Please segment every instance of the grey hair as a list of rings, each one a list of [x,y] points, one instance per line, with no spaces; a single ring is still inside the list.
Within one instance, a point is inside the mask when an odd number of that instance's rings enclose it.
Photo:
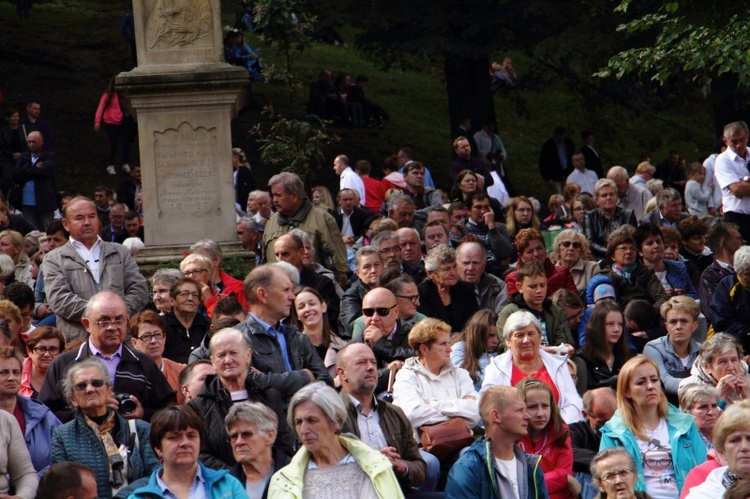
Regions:
[[[237,225],[242,224],[244,225],[246,230],[250,232],[256,232],[259,230],[257,222],[253,218],[249,217],[242,217],[237,221]]]
[[[665,188],[657,194],[656,198],[657,200],[657,206],[660,208],[666,207],[669,203],[675,200],[682,200],[681,196],[679,192],[672,188]]]
[[[347,410],[343,402],[340,397],[334,389],[328,386],[324,382],[316,381],[303,387],[296,392],[290,401],[287,412],[287,421],[289,425],[293,430],[296,438],[299,440],[294,423],[294,414],[296,406],[309,401],[316,405],[326,416],[338,432],[347,418]]]
[[[416,235],[418,240],[421,242],[421,236],[419,232],[420,231],[418,231],[412,227],[402,227],[404,228],[399,228],[396,232],[403,230],[406,231],[411,231]]]
[[[451,262],[456,262],[456,251],[447,244],[439,244],[429,250],[424,262],[426,272],[434,272],[438,270],[441,264]]]
[[[189,249],[189,253],[195,253],[202,254],[209,257],[212,260],[222,257],[222,251],[220,245],[216,241],[209,239],[202,239],[193,244]]]
[[[530,325],[534,325],[541,336],[542,330],[542,326],[538,319],[530,312],[526,310],[518,310],[510,315],[507,319],[503,327],[503,339],[508,340],[513,333]]]
[[[595,482],[601,482],[601,474],[598,468],[598,463],[603,460],[616,455],[621,455],[626,456],[630,466],[635,474],[637,468],[635,460],[628,450],[623,447],[616,446],[607,448],[597,453],[593,458],[590,465],[590,471],[592,478]]]
[[[679,407],[682,412],[687,412],[691,411],[696,403],[700,400],[709,398],[713,398],[718,402],[720,399],[720,395],[717,389],[712,386],[704,384],[691,384],[678,394],[679,396]]]
[[[610,176],[617,177],[623,177],[627,179],[629,176],[627,169],[621,166],[613,166],[608,170],[607,174],[607,178],[610,178]]]
[[[726,333],[717,333],[706,340],[702,345],[699,352],[702,366],[710,366],[716,356],[725,353],[735,350],[741,360],[743,356],[743,348],[735,337]]]
[[[414,200],[408,195],[401,193],[392,196],[389,203],[389,210],[397,210],[396,206],[405,205],[415,205]]]
[[[11,257],[5,254],[0,254],[0,276],[4,277],[8,277],[13,274],[14,274],[15,270],[15,265]]]
[[[153,285],[158,282],[166,283],[170,285],[170,287],[178,280],[184,277],[183,273],[178,269],[158,269],[154,274],[151,279],[152,286]]]
[[[309,246],[314,253],[314,248],[312,244],[312,240],[310,238],[308,233],[303,230],[298,228],[293,228],[295,229],[290,230],[287,234],[298,237],[302,242],[304,246]]]
[[[267,185],[271,187],[277,184],[281,184],[285,192],[291,194],[295,193],[302,199],[306,196],[303,182],[299,176],[290,172],[282,172],[271,177]]]
[[[242,422],[255,425],[259,432],[267,432],[272,430],[276,431],[278,427],[278,417],[272,409],[263,403],[255,402],[241,402],[231,406],[225,419],[225,426],[227,433],[230,433],[232,427],[236,424]]]
[[[734,260],[733,262],[736,274],[739,274],[746,270],[750,268],[750,246],[745,245],[739,248],[734,254]]]
[[[232,338],[236,341],[243,342],[247,345],[247,339],[244,333],[238,329],[234,328],[223,328],[212,335],[209,341],[209,352],[211,352],[213,347],[220,339],[227,338]]]
[[[597,181],[594,188],[594,193],[595,197],[598,197],[599,191],[603,188],[609,187],[615,190],[615,193],[617,193],[617,189],[616,185],[613,180],[606,178],[602,178]]]
[[[284,272],[288,276],[292,283],[296,288],[300,286],[300,277],[298,269],[289,263],[281,261],[278,261],[271,264],[273,266],[278,268]]]
[[[382,256],[379,251],[375,247],[371,246],[364,246],[358,250],[355,255],[355,263],[356,267],[359,267],[361,261],[365,256],[372,255],[378,255],[382,265]]]
[[[647,181],[645,185],[648,190],[653,194],[656,194],[662,190],[663,190],[663,180],[654,178]],[[655,199],[654,197],[654,201],[656,201]]]
[[[730,137],[738,132],[743,132],[746,134],[750,133],[748,130],[748,125],[743,121],[737,121],[725,125],[723,132],[723,137],[727,139],[732,138]]]
[[[580,242],[583,250],[587,248],[589,244],[588,239],[582,234],[572,229],[565,229],[560,232],[555,238],[553,244],[553,248],[557,251],[559,250],[559,246],[565,241],[576,241]]]
[[[586,391],[582,396],[583,408],[587,414],[591,415],[593,401],[594,399],[594,389]],[[602,387],[602,389],[607,390],[611,394],[613,403],[616,405],[616,392],[614,389],[607,387],[608,388]]]
[[[459,256],[457,256],[470,248],[474,248],[478,250],[484,262],[486,262],[487,258],[486,251],[484,247],[481,243],[474,241],[466,241],[468,242],[461,243],[456,250],[456,257],[458,260]]]
[[[62,387],[64,398],[68,401],[69,405],[74,392],[74,380],[77,373],[83,369],[88,368],[95,368],[99,370],[101,377],[104,381],[106,386],[112,386],[112,380],[106,367],[102,361],[96,357],[89,357],[79,362],[75,362],[66,372],[62,381]]]
[[[380,232],[370,240],[370,246],[378,248],[381,243],[388,240],[393,239],[399,241],[398,236],[395,231],[386,230]]]

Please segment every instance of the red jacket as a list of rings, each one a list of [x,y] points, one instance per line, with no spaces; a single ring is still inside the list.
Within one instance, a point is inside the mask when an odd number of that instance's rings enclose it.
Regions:
[[[220,277],[225,289],[220,293],[218,293],[204,301],[204,305],[207,311],[208,317],[211,318],[213,310],[217,302],[230,296],[234,296],[242,306],[246,312],[249,308],[248,303],[244,294],[244,289],[243,282],[231,276],[223,271],[220,271]]]
[[[547,257],[544,264],[547,281],[547,290],[548,296],[552,295],[558,290],[564,288],[568,289],[577,295],[579,294],[571,273],[568,268],[556,265]],[[513,270],[505,277],[509,298],[518,293],[516,285],[517,279],[517,270]],[[515,268],[518,269],[522,263],[519,258]]]
[[[574,499],[568,488],[568,475],[573,476],[573,453],[570,435],[566,437],[564,446],[555,445],[556,436],[549,435],[545,443],[538,443],[541,447],[535,448],[528,434],[517,441],[520,448],[530,454],[535,454],[541,456],[541,464],[550,499]],[[564,425],[565,432],[568,426]]]
[[[362,180],[365,186],[366,198],[366,202],[365,206],[371,210],[376,214],[380,212],[385,197],[386,189],[381,181],[370,177],[363,177]]]
[[[682,490],[679,499],[684,499],[689,493],[691,488],[704,482],[705,482],[710,472],[719,467],[726,465],[726,462],[720,457],[715,449],[712,449],[707,452],[707,460],[702,464],[695,467],[689,472],[684,481]]]

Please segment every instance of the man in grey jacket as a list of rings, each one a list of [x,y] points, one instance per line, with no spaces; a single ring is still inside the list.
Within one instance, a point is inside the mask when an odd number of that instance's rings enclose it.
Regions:
[[[108,290],[122,297],[126,304],[129,317],[141,311],[149,301],[149,296],[147,283],[127,248],[119,244],[104,241],[99,237],[100,225],[96,206],[92,200],[84,197],[76,197],[67,204],[62,225],[70,234],[69,242],[45,256],[45,285],[50,309],[57,315],[57,326],[64,334],[67,342],[86,339],[87,334],[81,322],[88,300],[98,292]]]

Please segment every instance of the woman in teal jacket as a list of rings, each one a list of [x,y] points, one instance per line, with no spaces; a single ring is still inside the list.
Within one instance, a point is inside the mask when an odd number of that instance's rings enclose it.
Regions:
[[[669,404],[661,388],[658,368],[653,361],[640,354],[625,363],[620,372],[617,385],[618,409],[613,417],[602,429],[601,449],[617,446],[624,447],[636,459],[638,479],[635,490],[644,491],[654,497],[668,498],[679,497],[686,475],[694,467],[706,461],[706,449],[692,416],[680,412]]]
[[[164,490],[176,496],[174,490],[190,489],[189,497],[199,496],[198,487],[204,488],[200,497],[206,497],[210,499],[234,499],[247,497],[245,489],[236,478],[228,474],[229,470],[213,470],[206,467],[198,461],[201,439],[206,437],[204,424],[200,416],[190,406],[178,405],[159,410],[152,418],[150,440],[151,446],[164,464],[152,473],[147,485],[136,490],[127,499],[166,498]]]

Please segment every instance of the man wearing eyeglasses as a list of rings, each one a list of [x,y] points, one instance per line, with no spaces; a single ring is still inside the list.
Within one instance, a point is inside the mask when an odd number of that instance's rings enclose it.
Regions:
[[[88,339],[78,347],[57,356],[47,371],[39,397],[64,423],[71,420],[75,413],[67,410],[65,398],[58,386],[70,366],[89,357],[97,357],[104,363],[114,383],[114,394],[129,394],[131,399],[136,403],[136,410],[131,414],[121,414],[124,418],[149,420],[154,412],[176,401],[175,393],[158,367],[148,356],[124,344],[128,319],[127,306],[123,299],[113,292],[104,291],[94,295],[87,303],[84,315],[81,321],[89,335]],[[119,402],[111,397],[107,404],[115,410],[119,409]]]
[[[57,315],[57,326],[64,334],[67,342],[86,339],[87,333],[82,321],[88,300],[100,291],[107,290],[114,292],[124,300],[127,314],[132,315],[142,310],[150,302],[147,283],[127,248],[119,244],[103,241],[99,235],[100,224],[95,203],[86,197],[75,197],[66,207],[62,226],[71,234],[68,242],[46,255],[44,263],[44,278],[49,308]]]

